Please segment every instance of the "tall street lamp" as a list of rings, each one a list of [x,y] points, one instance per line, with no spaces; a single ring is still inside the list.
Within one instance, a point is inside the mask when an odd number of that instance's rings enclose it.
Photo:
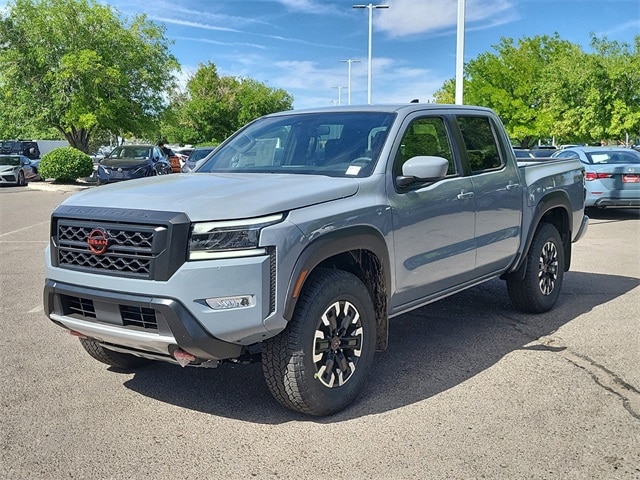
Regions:
[[[347,59],[345,60],[340,60],[340,62],[344,62],[348,63],[348,105],[351,105],[351,69],[352,63],[359,62],[360,62],[360,60],[352,59]]]
[[[342,91],[343,88],[348,88],[344,86],[335,86],[331,88],[335,88],[338,89],[338,98],[337,105],[339,106],[341,105]]]
[[[368,31],[368,104],[372,103],[371,95],[372,75],[372,13],[374,9],[385,9],[390,7],[387,5],[374,5],[370,3],[367,5],[354,5],[351,7],[358,9],[362,9],[366,8],[369,10]]]
[[[463,105],[464,58],[464,47],[465,25],[465,0],[458,0],[457,36],[456,60],[455,103],[459,105]]]

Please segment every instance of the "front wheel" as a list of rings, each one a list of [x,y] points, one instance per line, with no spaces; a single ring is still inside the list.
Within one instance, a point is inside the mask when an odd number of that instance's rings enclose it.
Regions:
[[[304,413],[317,416],[330,415],[343,409],[354,400],[362,388],[373,361],[375,349],[376,326],[375,313],[370,295],[366,287],[355,275],[344,271],[319,268],[313,273],[307,281],[298,302],[292,319],[286,329],[275,337],[263,343],[262,362],[265,379],[272,394],[285,407]]]
[[[17,181],[17,185],[20,186],[26,186],[27,184],[24,172],[23,171],[19,171]]]
[[[151,360],[149,360],[133,355],[121,353],[110,350],[104,347],[94,340],[80,338],[80,342],[83,347],[90,356],[99,361],[108,365],[120,368],[127,369],[141,367],[151,363]]]
[[[514,306],[521,311],[533,313],[542,313],[551,309],[555,304],[559,296],[563,279],[564,269],[564,253],[562,241],[557,229],[553,224],[544,223],[540,225],[534,236],[532,243],[527,254],[524,276],[517,273],[509,276],[507,280],[508,293]]]

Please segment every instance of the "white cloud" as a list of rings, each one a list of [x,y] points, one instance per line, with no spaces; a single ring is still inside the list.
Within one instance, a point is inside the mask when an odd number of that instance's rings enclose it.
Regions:
[[[389,0],[387,3],[390,8],[382,11],[379,15],[374,15],[374,22],[376,29],[384,31],[391,37],[400,37],[426,33],[437,33],[455,28],[457,24],[458,0],[432,0],[426,1],[404,0]],[[485,28],[513,21],[519,17],[511,0],[467,0],[465,12],[465,24],[471,24],[472,28]],[[481,21],[484,25],[479,25]]]
[[[336,12],[335,11],[334,7],[314,0],[278,0],[279,3],[289,10],[294,11],[304,12],[312,14],[324,14]]]
[[[616,36],[623,33],[630,32],[633,34],[637,34],[638,31],[640,31],[640,19],[634,19],[609,28],[604,32],[597,34],[600,36],[604,35],[607,36]]]
[[[196,28],[217,31],[221,31],[239,33],[243,33],[238,30],[233,28],[216,26],[203,23],[164,17],[159,17],[151,16],[152,19],[161,22],[178,25]]]
[[[275,63],[275,71],[263,72],[269,79],[268,85],[277,88],[281,88],[294,95],[296,109],[330,105],[338,101],[338,86],[348,87],[347,68],[344,64],[329,68],[322,68],[314,61],[284,61]],[[372,69],[372,103],[406,103],[415,98],[425,101],[432,99],[434,91],[441,87],[445,79],[437,77],[431,70],[405,66],[390,58],[374,58]],[[364,104],[367,100],[367,72],[366,63],[353,65],[352,70],[351,96],[353,104]],[[348,93],[345,87],[342,91],[342,105],[347,103]]]

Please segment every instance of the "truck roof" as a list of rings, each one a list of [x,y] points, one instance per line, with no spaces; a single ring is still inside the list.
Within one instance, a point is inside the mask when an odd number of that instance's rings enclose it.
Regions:
[[[320,107],[296,110],[284,111],[268,115],[273,116],[309,113],[344,112],[376,112],[401,113],[399,112],[409,113],[413,111],[436,110],[440,111],[444,110],[459,111],[461,110],[482,112],[495,114],[491,109],[484,107],[465,105],[442,104],[428,103],[410,103],[406,104],[395,104],[363,105],[337,106]]]

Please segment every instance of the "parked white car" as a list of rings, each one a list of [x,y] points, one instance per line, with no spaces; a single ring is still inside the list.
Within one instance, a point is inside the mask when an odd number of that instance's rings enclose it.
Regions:
[[[27,185],[28,181],[34,179],[35,177],[34,169],[32,168],[30,159],[22,155],[0,155],[0,185],[10,185],[23,186]]]

